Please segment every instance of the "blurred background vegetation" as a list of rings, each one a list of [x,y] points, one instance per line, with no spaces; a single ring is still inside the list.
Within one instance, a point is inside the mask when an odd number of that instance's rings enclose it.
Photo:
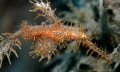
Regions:
[[[108,53],[111,53],[115,47],[117,47],[120,43],[120,0],[103,0],[103,3],[101,2],[102,0],[96,1],[98,0],[47,0],[51,2],[51,5],[52,9],[58,8],[57,9],[55,13],[56,15],[59,19],[65,19],[63,20],[69,23],[72,22],[73,24],[77,23],[78,27],[82,22],[84,27],[87,26],[87,33],[88,31],[90,35],[91,33],[93,38],[92,42],[98,44],[99,48],[102,44],[103,50],[104,50]],[[23,49],[19,50],[17,47],[16,50],[17,52],[19,57],[17,59],[13,53],[11,55],[11,59],[12,65],[9,65],[9,63],[7,59],[7,57],[4,57],[2,68],[1,67],[0,72],[120,72],[120,67],[119,65],[114,69],[115,62],[111,62],[106,69],[107,64],[105,59],[103,59],[99,62],[98,63],[97,53],[93,53],[92,57],[89,57],[90,52],[87,56],[86,51],[90,48],[86,48],[81,45],[79,49],[76,51],[77,47],[78,47],[76,42],[72,41],[72,43],[68,42],[66,48],[59,49],[59,47],[58,46],[59,53],[60,51],[59,55],[53,56],[52,59],[49,64],[46,64],[47,60],[48,59],[45,59],[40,62],[38,62],[38,61],[40,57],[33,59],[29,56],[30,48],[32,42],[24,41],[20,36],[19,38],[22,43],[21,48]],[[20,24],[22,20],[26,20],[31,25],[35,25],[36,22],[38,26],[39,25],[40,25],[43,20],[46,20],[42,17],[40,17],[35,20],[34,19],[37,15],[37,13],[30,13],[29,11],[33,5],[28,1],[30,0],[0,0],[0,34],[3,33],[8,32],[13,33],[18,30],[20,29]],[[70,48],[74,48],[75,52],[71,51]],[[70,53],[65,54],[66,51]],[[42,0],[45,1],[46,3],[46,0]]]

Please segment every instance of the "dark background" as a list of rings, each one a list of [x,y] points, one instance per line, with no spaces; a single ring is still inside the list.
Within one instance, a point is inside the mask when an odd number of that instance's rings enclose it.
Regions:
[[[89,56],[90,55],[86,55],[86,53],[87,49],[83,48],[82,50],[83,45],[76,53],[71,53],[65,54],[65,50],[67,49],[62,49],[60,50],[58,46],[58,49],[60,53],[59,55],[53,56],[51,61],[48,65],[47,63],[46,65],[47,59],[44,59],[40,62],[38,62],[38,61],[40,57],[34,59],[29,55],[30,49],[30,47],[32,43],[32,41],[26,41],[19,37],[20,40],[22,44],[21,47],[23,49],[19,50],[17,47],[15,48],[18,55],[18,58],[16,58],[13,52],[10,57],[11,61],[12,64],[10,65],[6,56],[5,56],[3,60],[2,67],[0,68],[0,72],[52,72],[53,70],[51,69],[54,69],[54,71],[55,72],[70,72],[72,68],[74,71],[72,72],[83,72],[81,71],[87,72],[89,71],[94,72],[96,71],[101,72],[98,70],[103,70],[99,68],[97,70],[93,70],[95,69],[93,65],[93,68],[89,67],[93,64],[98,64],[99,67],[100,66],[106,66],[106,64],[102,65],[102,61],[99,65],[97,61],[98,59],[96,58],[96,54],[97,53],[93,54],[93,58],[89,59],[84,64],[80,64],[81,66],[78,65],[80,59],[80,57],[83,62],[85,57],[85,61]],[[117,16],[120,15],[120,13],[118,13],[118,15],[116,15],[116,13],[112,11],[114,10],[113,8],[106,10],[107,14],[107,19],[106,21],[106,17],[100,18],[98,6],[96,5],[91,5],[91,9],[93,13],[92,19],[94,20],[95,24],[92,23],[90,19],[90,21],[83,21],[84,19],[80,17],[79,21],[85,24],[88,28],[89,29],[93,29],[94,26],[91,26],[91,24],[93,25],[97,24],[98,29],[97,27],[95,31],[90,30],[90,32],[94,38],[92,42],[96,42],[100,47],[101,45],[105,48],[102,50],[106,50],[109,53],[111,53],[115,47],[117,47],[120,42],[120,33],[117,29],[117,28],[120,29],[120,23],[116,25],[117,22],[119,22],[119,19],[111,19]],[[35,20],[34,19],[37,15],[37,13],[32,13],[28,11],[32,9],[31,7],[34,6],[28,1],[30,0],[0,0],[0,35],[7,32],[12,33],[20,29],[20,23],[22,23],[22,20],[26,20],[31,25],[35,25],[35,23],[38,25],[40,25],[42,21],[46,20],[42,17],[40,17]],[[51,3],[51,8],[53,9],[57,8],[56,12],[55,13],[58,18],[64,18],[64,16],[59,16],[59,13],[63,12],[61,11],[73,12],[67,4],[69,3],[67,2],[72,2],[74,6],[75,7],[81,9],[83,8],[85,4],[90,2],[94,0],[49,0]],[[114,71],[119,72],[119,65],[116,70],[113,70],[115,63],[112,63],[107,69],[104,67],[103,71]],[[105,0],[108,1],[108,5],[111,5],[112,7],[117,6],[114,4],[118,3],[118,8],[120,7],[120,3],[119,0],[115,0],[119,2],[114,3],[114,1],[110,0]],[[77,17],[72,16],[73,15],[66,13],[73,19],[77,19]],[[58,66],[61,66],[60,70],[57,69]],[[79,12],[78,13],[73,13],[77,16],[78,16]],[[80,4],[78,4],[79,1],[83,2]],[[67,20],[65,21],[69,22],[71,21]],[[90,14],[85,17],[87,18]],[[45,2],[46,2],[46,0],[42,0]],[[102,21],[100,22],[99,20],[101,19]],[[89,64],[87,63],[88,61],[89,63]],[[101,60],[104,61],[106,60]],[[108,25],[107,23],[108,21]]]

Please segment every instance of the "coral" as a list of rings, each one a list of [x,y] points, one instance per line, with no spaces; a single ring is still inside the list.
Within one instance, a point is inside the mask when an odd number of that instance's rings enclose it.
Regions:
[[[116,64],[114,68],[114,69],[118,69],[116,68],[119,67],[119,57],[120,59],[119,54],[120,56],[119,52],[120,36],[120,23],[119,19],[120,15],[120,6],[119,8],[120,1],[118,0],[112,1],[114,0],[100,0],[98,1],[94,0],[90,1],[86,0],[80,0],[79,3],[80,6],[79,7],[75,7],[72,3],[73,2],[66,2],[69,7],[72,11],[64,11],[59,13],[60,17],[63,18],[68,21],[72,21],[73,24],[76,21],[78,24],[82,21],[80,20],[84,19],[88,21],[84,21],[84,26],[87,26],[88,31],[93,34],[91,35],[94,36],[96,41],[100,41],[103,45],[102,45],[104,49],[102,50],[105,50],[110,53],[109,56],[113,57],[111,61],[110,62],[111,65],[112,63],[116,62]],[[81,11],[82,12],[84,13],[84,17],[82,17]],[[90,8],[90,13],[89,11]],[[82,4],[84,5],[81,5]],[[62,16],[63,14],[63,17]]]
[[[113,71],[111,67],[110,66],[106,68],[106,60],[102,59],[100,59],[102,60],[98,62],[97,58],[84,56],[81,55],[81,56],[74,57],[74,55],[77,55],[74,53],[69,54],[67,57],[66,55],[66,60],[63,60],[61,64],[57,65],[53,68],[51,72],[67,72],[65,71],[74,72],[83,72],[81,71],[90,72],[103,72],[107,71],[108,72],[112,72]],[[73,65],[72,66],[72,67],[69,66]],[[78,54],[80,54],[79,52]],[[74,60],[74,64],[73,62]]]

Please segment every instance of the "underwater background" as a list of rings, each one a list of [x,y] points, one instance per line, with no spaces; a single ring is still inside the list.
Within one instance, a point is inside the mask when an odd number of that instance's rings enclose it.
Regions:
[[[77,23],[78,27],[82,23],[83,27],[87,27],[87,32],[92,35],[93,39],[92,42],[97,44],[99,48],[101,46],[102,46],[104,51],[105,51],[109,54],[113,53],[114,48],[119,47],[120,41],[120,0],[103,0],[104,3],[101,2],[102,0],[96,1],[98,0],[47,0],[51,2],[51,5],[50,3],[52,9],[57,9],[55,13],[55,15],[60,19],[64,19],[62,20],[67,22],[65,22],[65,26],[68,22],[70,26],[71,22],[74,24]],[[61,50],[58,45],[58,48],[59,54],[54,56],[53,54],[51,61],[47,64],[46,65],[47,59],[44,59],[40,62],[38,61],[40,57],[38,57],[34,59],[29,55],[30,50],[31,51],[30,47],[33,42],[31,41],[26,41],[19,37],[20,40],[22,44],[21,47],[23,49],[19,50],[18,48],[15,48],[18,55],[18,59],[13,52],[10,57],[11,61],[12,64],[10,65],[6,56],[4,57],[2,67],[0,68],[0,72],[120,72],[120,65],[119,65],[120,57],[118,57],[119,60],[116,60],[112,62],[107,66],[106,60],[104,58],[100,61],[98,62],[99,56],[97,59],[97,53],[93,53],[93,54],[90,58],[89,56],[92,51],[90,51],[86,56],[86,53],[89,48],[86,48],[81,45],[78,49],[78,43],[74,41],[70,42],[67,42],[67,46],[64,49],[62,44],[61,46]],[[31,25],[36,25],[34,24],[40,25],[42,21],[46,20],[44,19],[46,18],[40,17],[38,18],[34,20],[34,19],[37,15],[37,13],[32,13],[28,11],[31,10],[33,5],[28,1],[30,0],[0,0],[0,35],[7,32],[12,33],[20,29],[20,23],[22,23],[22,20],[26,20]],[[104,4],[102,8],[101,4]],[[104,12],[102,11],[104,6]],[[71,48],[75,48],[72,51]],[[46,2],[46,0],[42,1]]]

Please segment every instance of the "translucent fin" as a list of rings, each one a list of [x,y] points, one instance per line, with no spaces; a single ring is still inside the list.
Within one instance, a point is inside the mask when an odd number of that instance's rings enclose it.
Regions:
[[[35,48],[31,48],[34,50],[29,53],[31,57],[32,54],[34,56],[31,58],[35,58],[39,56],[40,56],[42,57],[38,60],[40,61],[45,58],[48,58],[48,61],[47,62],[48,64],[51,59],[51,57],[54,53],[54,55],[59,53],[56,48],[57,47],[55,41],[52,40],[44,37],[40,37],[39,39],[35,41],[33,45],[35,46],[31,46]]]

